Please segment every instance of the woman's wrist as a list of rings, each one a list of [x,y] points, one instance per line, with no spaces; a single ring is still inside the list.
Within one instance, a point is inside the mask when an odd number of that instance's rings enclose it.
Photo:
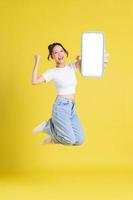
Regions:
[[[35,61],[35,63],[34,67],[37,68],[39,65],[39,61]]]

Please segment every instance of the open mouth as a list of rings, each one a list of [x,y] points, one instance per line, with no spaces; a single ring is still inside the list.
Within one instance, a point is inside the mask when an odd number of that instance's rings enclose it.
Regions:
[[[65,58],[63,57],[58,58],[59,61],[61,61]]]

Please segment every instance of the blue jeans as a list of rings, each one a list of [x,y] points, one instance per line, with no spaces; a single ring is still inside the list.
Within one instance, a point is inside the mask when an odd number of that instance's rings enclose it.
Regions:
[[[77,114],[76,112],[75,105],[75,100],[73,100],[67,99],[61,96],[56,96],[56,98],[53,105],[52,112],[52,117],[48,120],[46,125],[44,129],[44,132],[48,133],[53,139],[54,143],[59,143],[65,145],[80,145],[84,143],[84,131]]]

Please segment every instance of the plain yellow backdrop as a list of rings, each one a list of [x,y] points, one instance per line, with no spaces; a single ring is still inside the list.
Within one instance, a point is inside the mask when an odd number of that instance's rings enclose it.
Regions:
[[[91,167],[133,167],[133,149],[132,145],[133,139],[133,95],[132,91],[133,81],[133,60],[132,52],[133,32],[132,23],[133,17],[132,13],[133,3],[129,0],[110,0],[112,1],[103,0],[99,1],[79,0],[56,1],[52,0],[48,1],[42,0],[15,1],[3,0],[0,4],[0,28],[1,32],[0,41],[0,64],[1,68],[0,87],[1,94],[0,101],[1,110],[0,151],[0,172],[16,172],[29,170],[62,169],[87,169]],[[81,34],[88,31],[100,31],[105,33],[105,47],[110,55],[109,63],[104,71],[104,76],[101,78],[86,78],[81,76],[80,72],[77,72],[78,83],[76,97],[76,105],[79,116],[85,131],[85,143],[80,146],[48,145],[44,146],[40,145],[40,141],[47,136],[46,134],[32,135],[32,129],[43,120],[48,119],[51,115],[51,110],[56,94],[54,86],[51,82],[46,84],[32,85],[32,72],[34,64],[34,56],[37,52],[41,55],[41,59],[38,74],[40,74],[54,65],[52,61],[47,60],[48,51],[47,48],[50,43],[57,42],[61,42],[69,52],[69,56],[67,62],[74,60],[80,54],[81,42]]]

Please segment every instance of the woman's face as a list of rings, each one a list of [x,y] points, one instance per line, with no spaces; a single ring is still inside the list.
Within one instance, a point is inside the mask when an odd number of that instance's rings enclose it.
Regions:
[[[65,61],[65,52],[63,48],[59,45],[56,45],[53,49],[52,54],[52,58],[55,60],[56,64],[63,64]]]

